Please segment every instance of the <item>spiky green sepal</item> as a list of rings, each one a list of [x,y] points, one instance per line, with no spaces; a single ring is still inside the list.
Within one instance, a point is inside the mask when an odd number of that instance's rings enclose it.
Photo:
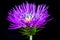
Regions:
[[[35,27],[31,28],[21,28],[21,31],[19,31],[23,34],[21,35],[27,35],[28,36],[37,34],[35,33],[39,31],[41,31]]]

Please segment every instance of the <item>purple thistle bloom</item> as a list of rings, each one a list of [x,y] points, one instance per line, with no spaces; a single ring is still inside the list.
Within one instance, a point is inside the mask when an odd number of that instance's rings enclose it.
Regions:
[[[47,12],[48,6],[44,5],[38,5],[37,9],[36,10],[36,5],[34,4],[25,3],[27,4],[22,3],[24,4],[17,6],[16,5],[14,10],[14,8],[8,12],[9,14],[8,13],[8,18],[7,19],[11,22],[13,23],[10,24],[10,28],[8,29],[17,29],[23,27],[24,28],[29,27],[27,28],[35,27],[40,28],[44,28],[46,26],[44,26],[47,22],[46,18],[47,19],[50,15],[51,14],[48,14],[48,10]]]

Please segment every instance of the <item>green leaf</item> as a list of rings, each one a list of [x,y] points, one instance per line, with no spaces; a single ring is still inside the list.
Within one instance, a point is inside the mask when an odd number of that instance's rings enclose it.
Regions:
[[[30,31],[30,35],[35,35],[36,33],[36,28],[34,27],[35,28],[31,28]]]
[[[26,35],[29,36],[30,34],[29,29],[27,28],[22,28],[21,31],[22,35]]]
[[[37,34],[35,33],[42,30],[40,29],[36,29],[38,28],[34,27],[29,29],[27,28],[22,28],[21,31],[22,35],[27,35],[28,36],[33,35]]]
[[[24,32],[20,32],[24,35],[28,35],[28,33]]]

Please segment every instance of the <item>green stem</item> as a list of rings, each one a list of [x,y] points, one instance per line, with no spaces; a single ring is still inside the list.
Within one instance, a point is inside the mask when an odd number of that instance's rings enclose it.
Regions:
[[[32,40],[32,35],[30,35],[30,39],[28,40]]]

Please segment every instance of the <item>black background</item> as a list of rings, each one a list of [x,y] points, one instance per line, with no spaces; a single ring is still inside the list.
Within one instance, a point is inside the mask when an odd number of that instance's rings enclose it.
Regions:
[[[58,10],[60,5],[58,0],[0,0],[0,40],[28,40],[30,39],[25,36],[21,35],[22,34],[17,32],[19,31],[15,30],[10,31],[12,30],[8,30],[9,25],[8,27],[9,23],[6,19],[7,15],[9,10],[16,5],[21,4],[24,2],[26,2],[26,1],[30,3],[35,3],[36,5],[41,4],[45,4],[49,5],[49,9],[48,10],[51,15],[51,17],[55,18],[54,19],[46,24],[46,28],[45,28],[41,31],[37,33],[37,34],[33,36],[33,40],[56,40],[54,39],[58,40],[59,38],[60,31],[59,24],[58,22],[60,21],[58,19],[60,18],[59,14],[60,15],[58,11],[60,10]],[[57,21],[57,20],[58,20],[58,21]]]

